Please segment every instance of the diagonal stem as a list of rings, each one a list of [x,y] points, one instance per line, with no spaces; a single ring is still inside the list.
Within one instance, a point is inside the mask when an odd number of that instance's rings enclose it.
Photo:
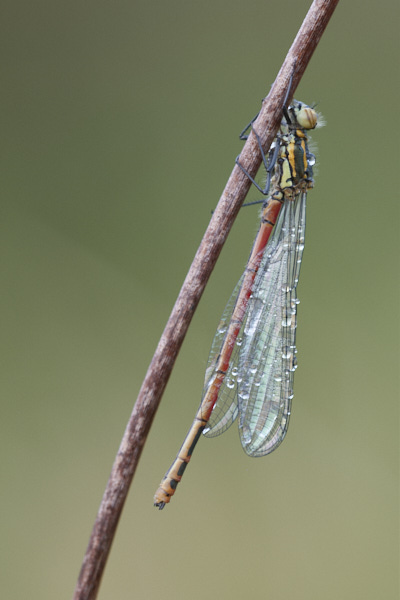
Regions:
[[[248,178],[236,163],[190,268],[149,367],[128,423],[105,490],[82,565],[73,600],[94,600],[97,596],[102,576],[125,500],[152,422],[193,315],[225,241],[251,184]],[[271,89],[263,104],[254,126],[260,137],[263,150],[267,152],[276,134],[281,120],[283,103],[291,79],[289,103],[339,0],[314,0]],[[239,157],[241,164],[254,178],[262,160],[256,136],[251,133]]]

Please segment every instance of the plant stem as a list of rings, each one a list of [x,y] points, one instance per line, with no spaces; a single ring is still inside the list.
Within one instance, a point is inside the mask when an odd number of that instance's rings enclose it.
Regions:
[[[251,184],[248,178],[235,163],[233,170],[195,256],[149,367],[128,423],[103,496],[83,562],[74,595],[74,600],[94,600],[97,596],[100,583],[124,503],[152,422],[193,315],[225,241]],[[294,41],[254,124],[266,154],[281,123],[283,104],[290,80],[290,101],[317,45],[339,0],[315,0],[312,5]],[[255,136],[251,133],[240,155],[240,163],[254,177],[261,163],[261,156]]]

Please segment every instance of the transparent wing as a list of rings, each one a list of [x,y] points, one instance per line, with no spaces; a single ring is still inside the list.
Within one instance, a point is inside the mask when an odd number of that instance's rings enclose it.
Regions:
[[[296,291],[304,246],[305,225],[306,193],[302,193],[294,200],[285,200],[267,247],[254,283],[253,291],[246,313],[238,362],[237,390],[238,396],[239,428],[242,445],[247,454],[254,456],[261,456],[271,452],[282,442],[287,430],[293,393],[293,379],[296,366],[296,351],[295,347],[297,300]]]
[[[293,392],[293,376],[296,365],[296,352],[295,343],[297,300],[296,291],[304,245],[306,197],[305,193],[293,200],[286,200],[273,230],[256,277],[241,329],[237,338],[224,381],[219,391],[218,398],[204,433],[208,438],[219,435],[228,429],[239,414],[239,428],[243,448],[250,456],[261,456],[273,451],[282,441],[287,429]],[[234,290],[223,314],[211,347],[205,379],[203,398],[212,380],[243,279],[243,275]]]
[[[231,357],[227,373],[219,391],[218,398],[206,427],[203,432],[207,437],[213,437],[219,435],[228,429],[236,418],[238,413],[237,402],[237,386],[236,381],[239,350],[242,337],[242,330],[236,341]],[[231,296],[225,308],[211,346],[205,377],[205,381],[203,391],[203,397],[208,389],[210,381],[214,378],[215,368],[223,346],[225,338],[240,289],[242,285],[244,275],[242,275]]]

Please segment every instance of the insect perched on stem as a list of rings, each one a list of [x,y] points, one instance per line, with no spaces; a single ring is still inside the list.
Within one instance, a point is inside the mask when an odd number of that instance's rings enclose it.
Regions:
[[[226,431],[237,417],[242,446],[248,455],[256,457],[270,453],[281,443],[287,431],[293,394],[293,380],[296,367],[296,316],[298,302],[296,292],[305,239],[306,195],[313,186],[313,168],[315,158],[308,148],[307,131],[316,128],[318,117],[315,109],[295,100],[289,107],[284,109],[280,128],[267,157],[263,154],[258,135],[253,128],[259,144],[267,174],[267,185],[262,189],[238,162],[239,166],[267,198],[263,203],[260,226],[245,270],[226,307],[212,344],[206,373],[202,400],[192,425],[175,460],[163,479],[154,497],[154,503],[160,510],[168,503],[182,477],[201,433],[211,438]],[[240,136],[246,140],[246,132],[252,125],[254,118]]]

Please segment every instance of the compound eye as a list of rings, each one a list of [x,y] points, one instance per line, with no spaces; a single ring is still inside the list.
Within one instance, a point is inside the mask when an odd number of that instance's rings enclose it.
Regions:
[[[301,109],[299,106],[296,111],[296,119],[301,128],[308,129],[313,129],[316,127],[318,118],[316,111],[309,107],[305,105],[301,105]]]

